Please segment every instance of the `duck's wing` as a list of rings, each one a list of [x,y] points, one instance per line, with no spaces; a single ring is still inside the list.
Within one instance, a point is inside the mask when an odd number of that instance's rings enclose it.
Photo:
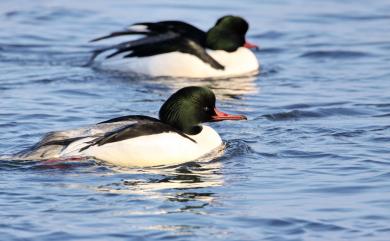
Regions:
[[[192,54],[211,66],[216,69],[224,69],[224,67],[209,55],[206,51],[204,46],[205,46],[206,33],[203,31],[187,23],[178,21],[162,21],[164,22],[150,23],[138,23],[131,26],[129,30],[116,32],[110,34],[93,40],[94,41],[125,35],[140,34],[145,35],[142,38],[124,42],[114,45],[94,50],[90,59],[86,65],[90,65],[98,55],[104,52],[113,50],[113,52],[105,57],[110,58],[122,53],[124,58],[135,57],[144,57],[177,51],[178,52]]]
[[[96,49],[92,51],[92,54],[89,60],[85,65],[86,66],[87,66],[91,65],[96,58],[98,56],[103,53],[107,51],[115,50],[115,52],[107,56],[106,57],[106,58],[110,58],[118,54],[125,52],[130,52],[136,49],[144,47],[148,48],[149,47],[155,46],[169,40],[175,39],[180,36],[176,33],[170,32],[168,33],[167,33],[145,37],[139,39],[128,41],[122,42],[118,44],[112,45],[105,47]]]
[[[203,44],[206,40],[206,33],[198,28],[190,24],[180,21],[162,21],[158,22],[142,22],[136,23],[123,30],[119,31],[113,32],[107,35],[93,39],[91,42],[94,42],[110,38],[127,35],[138,35],[153,36],[160,35],[168,33],[175,33],[181,36],[187,37],[195,40]]]
[[[169,39],[156,45],[146,45],[138,46],[135,48],[131,47],[127,48],[122,48],[111,54],[107,58],[115,57],[114,56],[121,53],[128,53],[122,57],[124,58],[137,57],[146,57],[165,53],[174,52],[178,52],[190,54],[198,58],[212,67],[219,70],[223,70],[224,66],[217,61],[206,52],[205,48],[195,41],[184,37],[178,37],[173,39]]]
[[[136,123],[144,118],[149,118],[151,117],[135,116],[128,116],[121,118],[117,118],[103,122],[94,125],[70,130],[60,131],[51,132],[45,135],[38,143],[33,146],[14,155],[14,157],[18,158],[29,159],[42,159],[55,158],[65,149],[70,145],[75,142],[82,139],[89,140],[97,138],[104,136],[104,135],[124,126],[128,126]]]
[[[100,146],[107,144],[121,141],[142,136],[155,135],[169,132],[178,134],[194,142],[196,142],[193,139],[169,125],[162,122],[160,120],[148,117],[142,117],[127,116],[125,117],[116,118],[102,123],[114,123],[118,121],[129,118],[137,118],[138,120],[137,122],[118,128],[108,133],[89,142],[89,145],[88,145],[79,150],[83,151],[95,145]]]

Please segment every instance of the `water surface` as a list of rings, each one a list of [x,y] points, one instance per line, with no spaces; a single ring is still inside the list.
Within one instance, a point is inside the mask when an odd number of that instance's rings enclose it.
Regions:
[[[190,3],[179,1],[29,1],[18,0],[0,2],[0,154],[13,153],[34,144],[45,132],[82,126],[121,115],[138,114],[156,116],[163,101],[176,89],[191,84],[211,86],[218,95],[220,109],[248,115],[247,122],[229,122],[212,124],[226,142],[226,152],[223,157],[207,162],[196,162],[174,167],[156,168],[118,168],[93,160],[52,165],[38,162],[18,162],[4,160],[0,162],[0,240],[268,240],[389,240],[390,231],[390,3],[386,1],[307,1],[201,1]],[[262,65],[261,75],[252,77],[220,80],[156,79],[126,75],[82,67],[93,47],[88,40],[135,22],[171,19],[182,19],[206,30],[221,15],[234,13],[245,17],[251,24],[248,38],[262,47],[256,54]]]

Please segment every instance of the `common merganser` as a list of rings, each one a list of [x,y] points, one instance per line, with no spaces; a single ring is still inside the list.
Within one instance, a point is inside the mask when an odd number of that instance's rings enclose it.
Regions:
[[[257,46],[246,41],[245,36],[249,26],[247,22],[242,18],[237,16],[228,15],[220,18],[212,28],[205,32],[187,23],[178,21],[144,22],[134,24],[122,31],[114,32],[108,35],[91,40],[93,42],[114,37],[126,35],[145,35],[141,38],[94,50],[90,60],[87,65],[92,64],[96,57],[103,53],[109,53],[105,58],[98,62],[101,68],[148,75],[155,76],[189,77],[194,78],[240,76],[246,74],[253,74],[258,73],[259,67],[259,63],[255,55],[249,48],[257,48]]]
[[[213,151],[222,145],[222,141],[217,132],[210,127],[200,123],[228,120],[246,120],[244,115],[232,115],[219,111],[215,106],[216,99],[214,93],[206,87],[191,86],[180,89],[168,98],[159,110],[159,119],[138,115],[132,115],[115,118],[90,126],[71,130],[48,133],[39,143],[27,150],[18,153],[15,157],[27,160],[43,160],[62,159],[78,157],[92,157],[118,166],[153,166],[178,164],[195,160]]]

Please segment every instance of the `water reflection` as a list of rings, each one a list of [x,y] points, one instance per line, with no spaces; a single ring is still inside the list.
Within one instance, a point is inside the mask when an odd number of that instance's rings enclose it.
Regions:
[[[239,99],[243,95],[256,94],[260,92],[260,87],[256,81],[259,77],[259,72],[248,73],[247,75],[225,78],[208,78],[204,79],[196,78],[186,78],[182,77],[178,78],[168,77],[153,77],[142,75],[135,73],[127,73],[116,71],[102,70],[98,68],[92,68],[101,78],[105,80],[109,79],[113,81],[126,82],[132,81],[133,82],[138,82],[145,86],[153,85],[153,89],[158,89],[162,87],[168,87],[171,93],[183,87],[196,85],[197,86],[206,86],[212,89],[218,99]]]
[[[114,166],[91,158],[70,158],[63,160],[35,161],[18,160],[3,156],[1,161],[0,170],[6,171],[15,170],[25,171],[28,170],[38,170],[50,175],[60,172],[60,176],[66,174],[82,177],[85,173],[94,173],[103,179],[108,179],[102,183],[95,181],[96,176],[87,184],[64,183],[60,186],[70,189],[87,189],[95,192],[122,195],[141,196],[145,199],[161,199],[172,202],[179,203],[184,203],[184,207],[179,208],[183,211],[203,208],[213,201],[213,193],[207,188],[222,186],[224,182],[221,169],[222,165],[220,159],[225,153],[225,151],[229,152],[229,145],[223,145],[211,153],[193,162],[172,166],[164,166],[140,168],[134,168]]]
[[[153,81],[166,85],[174,91],[181,88],[192,85],[198,85],[207,86],[212,89],[216,95],[220,99],[236,99],[241,97],[242,95],[255,94],[259,93],[260,89],[255,80],[259,77],[257,72],[243,76],[224,78],[193,79],[189,78],[158,78]]]
[[[223,164],[218,159],[223,153],[225,148],[222,147],[203,159],[176,166],[166,167],[134,168],[116,167],[110,167],[112,171],[111,175],[119,175],[124,177],[120,182],[112,183],[96,187],[95,191],[116,194],[121,194],[140,195],[152,199],[163,199],[172,202],[189,203],[180,209],[182,210],[195,209],[205,207],[214,200],[213,193],[207,188],[223,186],[223,178],[221,169]]]

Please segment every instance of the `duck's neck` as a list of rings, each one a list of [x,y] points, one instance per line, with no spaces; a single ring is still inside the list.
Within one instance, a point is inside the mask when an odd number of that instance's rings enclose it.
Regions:
[[[193,126],[187,130],[183,130],[184,133],[190,135],[195,135],[199,134],[202,130],[202,126],[200,125],[196,125],[198,126]]]
[[[199,134],[202,130],[202,126],[200,125],[191,125],[180,123],[172,123],[164,121],[163,122],[167,124],[184,133],[185,134],[190,135],[194,135]]]

